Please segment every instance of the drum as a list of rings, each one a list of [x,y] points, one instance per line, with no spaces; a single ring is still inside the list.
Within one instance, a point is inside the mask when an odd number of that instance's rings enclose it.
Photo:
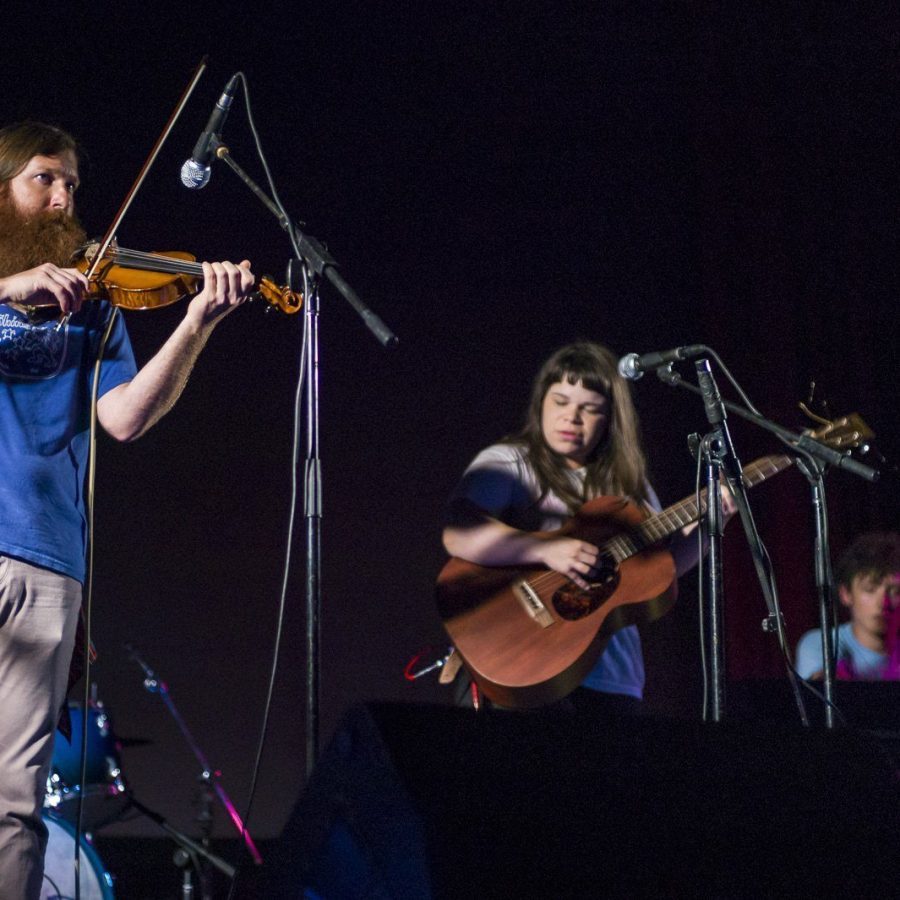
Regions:
[[[40,896],[41,900],[66,900],[75,896],[75,872],[74,865],[75,847],[74,826],[45,812],[43,819],[49,834],[45,857],[43,881]],[[105,870],[98,856],[88,841],[83,836],[80,847],[79,854],[81,876],[80,895],[83,900],[113,900],[112,878]]]
[[[89,705],[87,720],[87,751],[86,784],[84,792],[83,828],[88,831],[97,829],[119,818],[128,802],[127,788],[120,769],[120,745],[114,734],[108,714],[101,703]],[[81,762],[80,755],[84,718],[82,705],[70,703],[68,707],[72,726],[71,742],[57,733],[44,807],[53,811],[56,817],[74,823],[77,813]]]

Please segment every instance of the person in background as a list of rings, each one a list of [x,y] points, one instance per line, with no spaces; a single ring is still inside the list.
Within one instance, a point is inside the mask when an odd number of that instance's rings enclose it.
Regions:
[[[849,611],[850,620],[838,626],[835,651],[836,677],[845,680],[900,680],[900,536],[897,532],[870,532],[857,537],[842,555],[836,567],[835,575],[840,603]],[[805,633],[798,643],[795,666],[800,676],[806,678],[822,678],[823,672],[822,634],[819,628]]]

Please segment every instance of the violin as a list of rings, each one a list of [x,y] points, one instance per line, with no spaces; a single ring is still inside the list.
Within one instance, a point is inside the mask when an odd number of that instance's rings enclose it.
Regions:
[[[183,297],[195,292],[197,283],[203,276],[202,266],[192,254],[179,251],[149,253],[123,249],[116,244],[114,237],[129,207],[206,66],[204,57],[116,215],[101,241],[88,244],[79,250],[72,264],[88,278],[88,298],[106,300],[115,306],[136,310],[150,309],[171,304]],[[289,315],[300,311],[303,301],[302,294],[291,291],[289,287],[277,285],[271,277],[263,276],[257,280],[257,290],[250,298],[260,297]],[[54,301],[43,304],[29,305],[26,310],[30,318],[38,309],[45,310],[58,306]]]
[[[193,255],[183,251],[145,252],[123,249],[112,243],[95,267],[89,282],[88,296],[92,299],[106,300],[113,305],[133,310],[145,310],[169,305],[196,291],[196,285],[203,275],[202,266]],[[301,310],[303,299],[302,294],[291,291],[289,287],[276,284],[270,276],[261,276],[257,282],[257,291],[250,297],[260,297],[289,315]],[[99,244],[92,243],[81,249],[74,266],[84,274],[94,263]]]

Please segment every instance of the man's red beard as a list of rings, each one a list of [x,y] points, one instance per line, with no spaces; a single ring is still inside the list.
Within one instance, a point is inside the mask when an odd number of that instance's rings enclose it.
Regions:
[[[86,242],[86,235],[77,218],[60,210],[46,211],[29,218],[22,215],[9,198],[0,196],[0,278],[28,270],[46,262],[52,263],[60,267],[72,267],[76,253]]]

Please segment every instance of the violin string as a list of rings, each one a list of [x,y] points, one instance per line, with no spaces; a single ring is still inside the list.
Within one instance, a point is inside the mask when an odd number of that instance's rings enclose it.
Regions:
[[[113,251],[113,255],[151,261],[156,260],[182,263],[199,267],[200,264],[192,260],[184,260],[161,253],[157,252],[148,252],[122,248],[117,248]]]
[[[137,267],[153,271],[175,274],[186,274],[198,276],[202,276],[203,272],[201,263],[188,260],[182,260],[158,254],[123,249],[119,248],[110,253],[113,259],[123,265],[130,263]]]
[[[195,269],[169,262],[161,258],[137,258],[117,253],[114,257],[115,262],[126,267],[130,265],[141,270],[175,274],[202,274],[202,268],[199,273]]]

